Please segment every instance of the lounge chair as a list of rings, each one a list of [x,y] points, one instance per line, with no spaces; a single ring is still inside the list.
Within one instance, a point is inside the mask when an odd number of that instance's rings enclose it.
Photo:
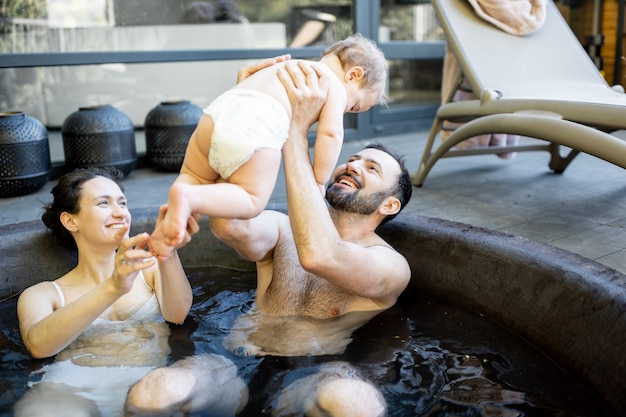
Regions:
[[[454,88],[438,110],[418,169],[412,176],[414,185],[421,186],[432,167],[440,158],[458,156],[544,150],[551,153],[549,168],[556,173],[562,173],[573,159],[582,151],[626,169],[626,143],[610,133],[626,128],[626,94],[621,86],[612,87],[607,84],[553,3],[548,0],[545,22],[537,31],[525,36],[516,36],[505,32],[478,17],[467,0],[432,0],[433,5],[445,34],[448,46],[460,65],[456,88],[465,82],[479,99],[453,102]],[[462,141],[479,135],[496,133],[513,134],[538,139],[542,141],[526,141],[514,146],[496,146],[461,149],[451,149]],[[462,124],[435,147],[435,140],[441,130],[444,121]],[[561,156],[562,146],[566,147],[566,156]]]

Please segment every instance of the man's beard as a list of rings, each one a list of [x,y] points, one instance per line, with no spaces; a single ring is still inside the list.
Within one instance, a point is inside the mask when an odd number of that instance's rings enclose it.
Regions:
[[[343,192],[340,187],[334,187],[332,185],[326,189],[326,199],[331,207],[338,211],[368,215],[373,213],[378,209],[380,205],[388,195],[383,192],[378,192],[366,196],[362,195],[361,190],[357,190],[356,192]]]

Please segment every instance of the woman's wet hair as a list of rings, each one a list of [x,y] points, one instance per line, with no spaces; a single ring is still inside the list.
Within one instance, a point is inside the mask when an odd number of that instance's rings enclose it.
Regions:
[[[399,155],[380,143],[374,143],[365,147],[365,149],[375,149],[389,154],[399,164],[401,171],[398,177],[396,186],[388,193],[398,198],[401,204],[400,209],[397,213],[388,216],[380,223],[383,224],[395,218],[403,208],[407,205],[411,198],[412,194],[413,186],[410,174],[404,160],[404,157]]]
[[[99,176],[107,178],[117,183],[121,190],[124,190],[119,181],[123,176],[118,169],[111,167],[92,167],[88,168],[83,168],[64,174],[59,180],[57,184],[51,191],[53,198],[53,202],[43,207],[42,220],[46,227],[51,230],[54,242],[64,247],[72,249],[76,249],[76,244],[72,235],[61,222],[60,218],[62,213],[77,214],[80,209],[80,198],[82,194],[82,187],[84,183]]]

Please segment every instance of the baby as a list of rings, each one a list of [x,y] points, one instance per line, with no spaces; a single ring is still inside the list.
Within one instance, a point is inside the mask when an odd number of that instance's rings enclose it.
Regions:
[[[282,147],[287,137],[291,116],[291,106],[286,92],[276,72],[287,63],[281,62],[258,71],[218,97],[207,107],[190,139],[180,174],[170,189],[167,215],[151,236],[150,249],[160,258],[164,258],[181,242],[185,234],[187,218],[192,213],[218,217],[247,219],[257,216],[265,207],[271,196],[280,167]],[[387,63],[383,54],[372,41],[359,34],[355,34],[330,46],[324,53],[320,61],[311,64],[319,71],[328,76],[330,83],[326,100],[318,119],[313,165],[315,177],[322,193],[338,159],[343,140],[343,114],[366,111],[384,99],[384,87],[387,74]]]

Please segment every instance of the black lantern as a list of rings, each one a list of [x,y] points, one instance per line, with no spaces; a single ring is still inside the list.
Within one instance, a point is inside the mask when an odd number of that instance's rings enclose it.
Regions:
[[[109,105],[100,105],[80,108],[65,119],[62,125],[62,134],[66,166],[70,169],[93,166],[113,166],[120,170],[124,176],[128,175],[135,167],[137,160],[134,129],[131,119],[124,113]]]
[[[13,112],[0,112],[0,197],[13,197],[28,194],[36,191],[44,186],[51,171],[51,163],[48,136],[47,130],[40,121],[19,111]]]
[[[149,111],[145,119],[146,155],[150,164],[162,170],[169,171],[179,171],[182,165],[188,142],[202,115],[202,109],[188,101],[164,101]]]

